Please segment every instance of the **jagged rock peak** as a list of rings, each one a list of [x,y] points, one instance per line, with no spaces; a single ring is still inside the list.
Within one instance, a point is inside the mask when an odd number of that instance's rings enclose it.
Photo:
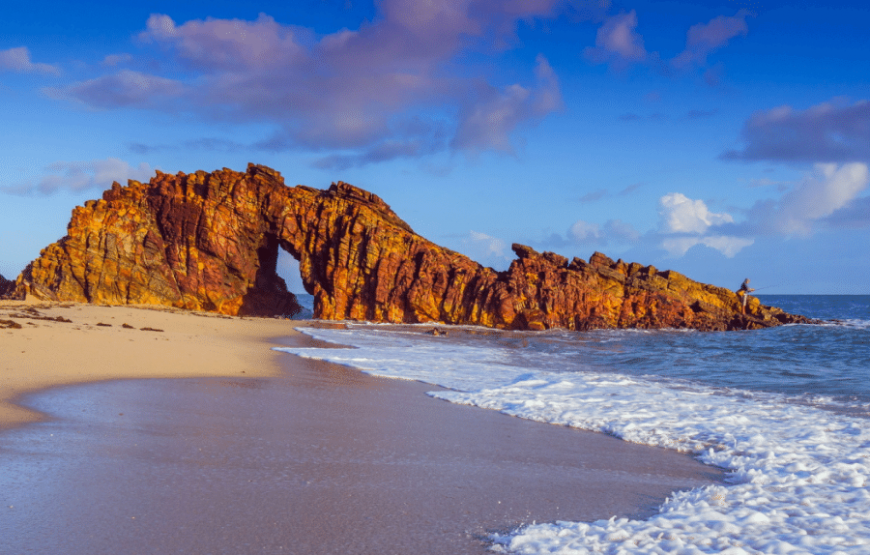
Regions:
[[[389,205],[376,195],[352,185],[341,181],[336,183],[332,183],[327,192],[332,195],[337,199],[360,202],[368,206],[370,209],[378,211],[384,219],[411,233],[415,233],[409,225],[396,215]]]

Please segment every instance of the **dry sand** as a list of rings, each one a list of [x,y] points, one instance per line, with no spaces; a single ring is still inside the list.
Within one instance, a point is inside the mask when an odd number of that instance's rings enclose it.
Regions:
[[[223,376],[274,376],[280,373],[279,354],[270,350],[269,338],[295,334],[294,323],[287,320],[233,317],[152,307],[105,307],[80,304],[0,301],[0,320],[17,322],[22,329],[8,329],[0,322],[0,429],[42,419],[41,415],[14,404],[15,399],[23,394],[50,387],[115,379]],[[68,323],[41,319],[58,317],[72,321]],[[148,331],[141,328],[159,329],[163,331]]]
[[[722,480],[722,473],[675,452],[627,443],[605,435],[527,421],[472,407],[453,405],[424,395],[435,386],[370,377],[354,370],[271,351],[270,346],[314,343],[294,330],[300,322],[226,317],[141,308],[46,304],[0,303],[0,319],[19,322],[21,329],[0,329],[0,426],[10,427],[42,419],[40,426],[19,426],[0,435],[0,552],[88,554],[166,553],[429,554],[486,554],[486,535],[530,521],[577,520],[649,515],[672,492]],[[22,396],[51,413],[51,418],[15,404]],[[94,381],[107,383],[80,387],[56,387]],[[192,378],[139,382],[132,378]],[[44,320],[60,316],[71,323]]]

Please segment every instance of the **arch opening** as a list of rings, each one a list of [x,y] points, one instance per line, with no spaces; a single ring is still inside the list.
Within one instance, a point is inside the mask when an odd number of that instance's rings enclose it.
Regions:
[[[307,294],[301,276],[301,272],[299,264],[299,260],[283,248],[278,248],[277,265],[276,272],[285,282],[289,291],[297,295],[303,294]]]
[[[289,290],[285,281],[277,272],[279,255],[279,238],[273,234],[266,234],[257,252],[258,268],[254,278],[254,283],[242,298],[242,304],[238,314],[250,316],[270,316],[275,315],[293,317],[300,313],[301,308],[295,295]]]

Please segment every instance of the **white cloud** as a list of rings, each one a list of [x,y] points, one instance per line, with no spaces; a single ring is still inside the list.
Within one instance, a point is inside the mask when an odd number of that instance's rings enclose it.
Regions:
[[[462,238],[462,252],[473,260],[481,264],[492,267],[497,270],[501,270],[506,269],[512,259],[507,254],[507,244],[504,240],[479,232],[471,230],[466,238]]]
[[[0,70],[8,70],[25,73],[34,73],[59,74],[61,70],[56,66],[43,63],[32,63],[29,50],[25,47],[18,47],[0,51]]]
[[[719,234],[706,234],[711,228],[734,222],[731,214],[710,212],[703,200],[693,200],[680,193],[670,193],[660,198],[660,206],[662,247],[672,256],[682,256],[693,246],[702,245],[712,248],[731,258],[744,248],[753,244],[755,239]]]
[[[600,239],[602,235],[600,227],[596,224],[588,223],[578,219],[569,229],[568,234],[570,238],[577,242],[583,242]]]
[[[142,163],[137,167],[133,167],[128,163],[116,158],[110,158],[102,160],[80,161],[66,162],[62,161],[53,163],[46,168],[48,174],[37,181],[6,188],[7,193],[24,194],[34,192],[46,195],[52,194],[61,190],[78,191],[89,189],[108,189],[113,181],[124,183],[129,179],[145,181],[154,175],[154,170],[146,163]]]
[[[671,193],[660,198],[661,221],[659,236],[662,246],[671,256],[681,256],[694,246],[701,245],[717,250],[730,258],[754,243],[753,235],[759,234],[809,237],[817,226],[854,227],[864,225],[869,217],[857,214],[868,201],[859,195],[870,187],[870,169],[867,164],[855,162],[844,164],[816,164],[813,171],[807,175],[792,189],[777,200],[769,199],[756,202],[750,210],[746,221],[735,224],[732,216],[726,213],[711,213],[702,200],[693,200],[680,193]],[[781,185],[781,182],[762,182],[763,185]],[[838,214],[843,214],[843,222],[838,222]]]
[[[701,200],[692,200],[680,193],[670,193],[660,198],[660,213],[662,217],[665,231],[673,233],[705,233],[709,227],[733,222],[733,217],[726,213],[714,213],[709,211],[705,203]]]
[[[849,205],[870,183],[870,171],[867,164],[854,162],[840,165],[834,164],[816,164],[812,173],[807,175],[798,185],[777,201],[768,200],[759,202],[751,209],[748,225],[753,231],[770,232],[791,235],[807,236],[812,233],[814,223]]]

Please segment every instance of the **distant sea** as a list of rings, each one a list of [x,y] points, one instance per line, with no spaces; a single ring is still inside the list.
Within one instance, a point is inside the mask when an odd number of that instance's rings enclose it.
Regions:
[[[870,336],[870,296],[763,295],[761,302],[795,313],[828,321],[822,325],[795,325],[745,332],[603,330],[590,332],[503,332],[474,327],[450,326],[448,337],[424,334],[432,325],[401,326],[349,322],[346,329],[300,329],[318,339],[355,348],[351,349],[280,348],[288,353],[347,365],[375,375],[428,382],[452,389],[431,395],[453,402],[490,408],[519,417],[608,433],[629,441],[690,452],[705,463],[730,469],[728,485],[677,493],[662,506],[659,514],[643,522],[624,519],[583,523],[561,522],[536,524],[492,539],[496,550],[520,553],[790,553],[835,554],[870,553]],[[310,307],[312,298],[302,295],[299,299]]]

